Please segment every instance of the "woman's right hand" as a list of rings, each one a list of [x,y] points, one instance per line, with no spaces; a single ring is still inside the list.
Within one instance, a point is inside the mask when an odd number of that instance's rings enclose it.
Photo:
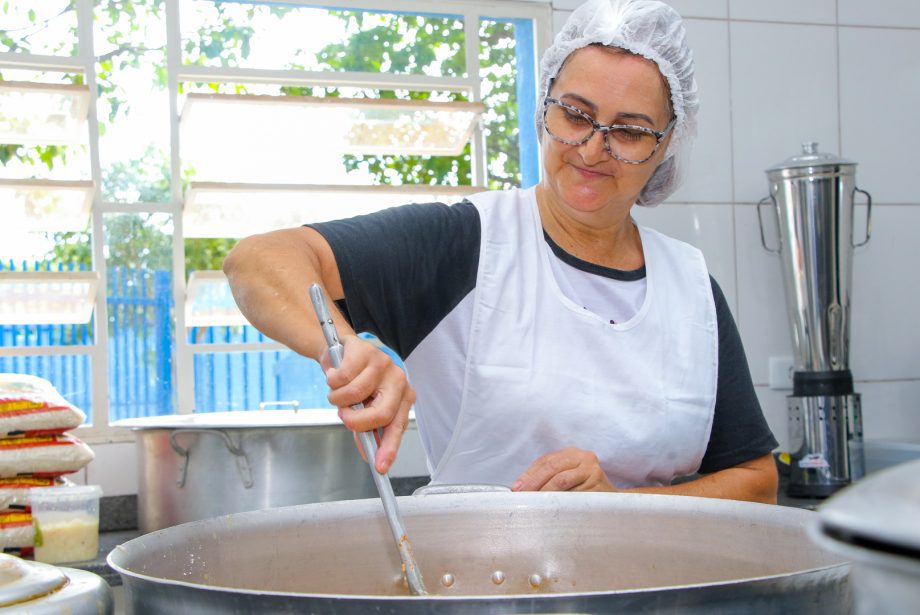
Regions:
[[[330,391],[328,401],[339,408],[339,416],[347,428],[355,433],[383,428],[383,433],[374,462],[376,470],[381,474],[387,472],[395,459],[402,437],[408,426],[410,409],[415,401],[416,395],[407,378],[405,371],[396,365],[389,356],[375,345],[352,334],[347,334],[339,337],[344,349],[342,362],[339,368],[332,367],[327,350],[321,357],[320,363],[325,373]],[[351,406],[363,402],[364,408],[356,409]]]

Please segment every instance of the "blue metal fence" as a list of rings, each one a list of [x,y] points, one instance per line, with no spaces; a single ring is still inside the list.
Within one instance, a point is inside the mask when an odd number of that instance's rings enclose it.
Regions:
[[[175,413],[173,349],[175,340],[171,272],[112,267],[108,271],[108,356],[109,362],[108,395],[110,420]],[[257,409],[261,402],[297,400],[301,407],[329,407],[324,376],[316,363],[290,351],[272,352],[233,352],[195,353],[194,363],[195,410],[199,412]],[[91,415],[91,365],[87,354],[65,354],[53,356],[0,357],[0,371],[26,373],[46,378],[70,401]],[[93,323],[82,325],[52,325],[0,326],[0,347],[83,346],[93,343]],[[188,333],[189,344],[225,344],[266,341],[252,326],[192,328]],[[0,264],[0,270],[34,271],[50,269],[45,263]],[[61,265],[53,270],[65,270]]]
[[[195,384],[195,410],[201,412],[257,409],[261,402],[297,400],[301,407],[332,407],[326,400],[327,391],[322,370],[315,362],[290,351],[243,351],[239,352],[196,353],[194,358]],[[192,328],[189,333],[189,344],[229,344],[267,341],[263,335],[251,326]]]
[[[89,356],[84,354],[48,356],[0,356],[0,371],[37,375],[50,380],[66,399],[83,410],[89,415],[92,410],[90,363]],[[84,346],[93,342],[93,326],[89,323],[81,325],[22,325],[0,326],[0,346],[9,347],[71,346]],[[54,265],[24,262],[0,261],[0,271],[77,271],[85,269],[71,263],[67,268],[62,264]]]
[[[115,267],[109,269],[109,279],[107,303],[109,326],[109,411],[111,420],[123,418],[161,415],[174,412],[172,390],[173,374],[172,365],[173,329],[171,325],[172,296],[170,272]]]

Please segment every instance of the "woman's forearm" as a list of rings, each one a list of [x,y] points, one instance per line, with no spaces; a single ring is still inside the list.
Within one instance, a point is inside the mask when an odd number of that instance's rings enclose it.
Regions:
[[[775,504],[777,500],[778,475],[772,455],[768,455],[686,482],[662,487],[642,487],[625,490],[632,492],[653,493],[694,496],[741,500]]]

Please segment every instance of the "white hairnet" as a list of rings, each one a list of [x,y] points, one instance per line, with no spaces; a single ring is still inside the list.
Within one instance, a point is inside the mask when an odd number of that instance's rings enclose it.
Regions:
[[[688,161],[691,143],[696,131],[696,116],[699,104],[691,52],[687,44],[681,17],[672,7],[654,0],[589,0],[574,11],[543,56],[540,66],[541,71],[540,92],[542,96],[547,95],[552,81],[559,73],[566,60],[574,51],[592,44],[600,44],[621,48],[655,62],[669,85],[672,106],[676,121],[665,157],[640,194],[637,204],[651,206],[659,204],[677,189]],[[543,127],[542,105],[537,110],[537,128],[539,134]]]

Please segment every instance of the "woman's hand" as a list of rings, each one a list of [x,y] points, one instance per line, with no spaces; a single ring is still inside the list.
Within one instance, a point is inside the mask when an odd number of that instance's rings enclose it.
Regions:
[[[369,342],[354,335],[344,335],[340,338],[344,348],[344,358],[339,368],[332,368],[327,350],[320,359],[330,390],[328,401],[339,408],[339,416],[347,428],[354,432],[370,431],[383,427],[383,433],[375,459],[375,467],[380,474],[388,471],[396,457],[402,437],[408,426],[410,409],[416,398],[415,390],[409,385],[405,372],[395,364],[387,354]],[[351,406],[360,403],[364,404],[364,409],[356,409]],[[364,450],[359,446],[364,457]]]
[[[570,447],[546,454],[535,461],[512,485],[512,491],[617,491],[600,466],[597,456],[591,451]]]

